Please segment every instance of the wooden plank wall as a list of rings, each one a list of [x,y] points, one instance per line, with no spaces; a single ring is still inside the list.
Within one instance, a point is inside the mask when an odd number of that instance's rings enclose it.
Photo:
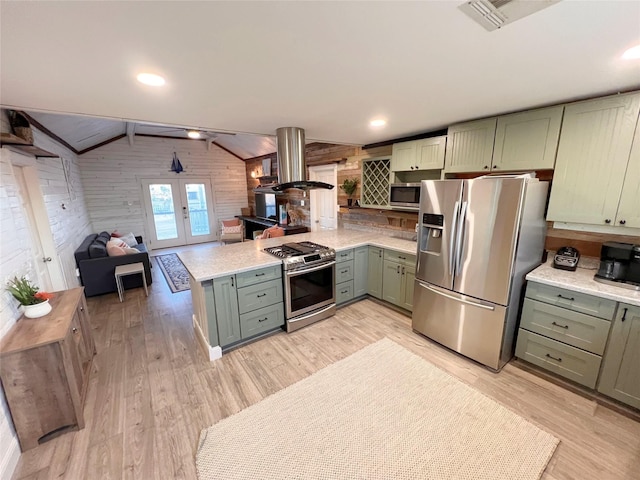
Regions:
[[[203,177],[210,178],[212,185],[216,220],[230,218],[241,213],[241,208],[247,206],[245,165],[243,161],[214,145],[208,150],[204,141],[147,137],[135,137],[133,146],[124,138],[80,156],[80,162],[85,198],[95,232],[117,230],[143,236],[146,242],[150,237],[146,229],[143,194],[141,184],[143,178],[172,179],[176,178]],[[174,151],[185,169],[180,175],[170,171]]]
[[[2,285],[15,276],[27,275],[32,280],[36,278],[33,251],[31,247],[32,238],[15,175],[15,165],[29,166],[37,169],[45,205],[49,219],[58,258],[64,269],[65,279],[69,288],[79,284],[75,275],[73,251],[91,229],[89,218],[83,195],[79,168],[76,155],[33,128],[34,145],[50,152],[58,154],[60,158],[36,158],[29,155],[23,155],[3,148],[0,157],[0,228],[0,273]],[[0,478],[10,478],[19,456],[20,450],[3,394],[0,391]],[[0,336],[4,335],[21,315],[13,298],[5,290],[0,297]],[[65,158],[69,163],[68,177],[75,185],[77,194],[74,201],[70,199],[61,159]],[[1,131],[7,133],[11,131],[4,111],[0,127]]]

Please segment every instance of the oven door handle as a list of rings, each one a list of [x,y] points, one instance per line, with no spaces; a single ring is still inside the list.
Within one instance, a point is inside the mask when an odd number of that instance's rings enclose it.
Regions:
[[[330,261],[332,262],[324,263],[315,267],[309,268],[305,268],[300,270],[288,271],[286,273],[287,277],[292,277],[316,271],[332,266],[336,264],[336,261]]]

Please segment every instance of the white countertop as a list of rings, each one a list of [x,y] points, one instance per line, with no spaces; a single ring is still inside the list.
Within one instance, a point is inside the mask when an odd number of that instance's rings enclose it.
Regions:
[[[612,285],[600,283],[594,280],[594,276],[597,270],[597,261],[585,261],[583,267],[579,266],[576,271],[569,271],[553,268],[551,259],[546,263],[535,269],[526,276],[527,280],[604,298],[637,306],[640,306],[640,291],[632,290]]]
[[[292,242],[310,241],[333,248],[337,251],[368,245],[386,248],[409,254],[417,254],[417,243],[413,241],[353,230],[336,229],[292,235],[262,240],[248,241],[221,246],[200,247],[178,253],[179,257],[193,278],[199,282],[269,266],[278,265],[282,263],[280,259],[263,251],[264,248]]]

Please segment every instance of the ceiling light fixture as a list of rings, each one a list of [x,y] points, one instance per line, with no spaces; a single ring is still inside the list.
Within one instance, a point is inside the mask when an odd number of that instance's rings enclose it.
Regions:
[[[370,126],[373,127],[381,127],[387,124],[386,120],[382,119],[375,119],[370,122]]]
[[[625,51],[622,56],[622,59],[629,60],[636,59],[640,59],[640,45],[636,45],[636,46],[630,48]]]
[[[194,130],[190,130],[187,134],[189,138],[196,139],[200,138],[201,136],[200,132]]]
[[[165,83],[165,79],[158,75],[150,73],[141,73],[137,75],[137,80],[141,83],[151,86],[163,86]]]

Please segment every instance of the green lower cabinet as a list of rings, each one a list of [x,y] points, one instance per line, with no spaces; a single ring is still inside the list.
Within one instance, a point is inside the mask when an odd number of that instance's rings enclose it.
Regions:
[[[368,257],[369,247],[365,246],[355,248],[354,261],[354,271],[353,294],[354,298],[360,297],[367,294],[368,278],[368,265],[369,259]]]
[[[251,337],[284,325],[284,307],[282,302],[265,307],[240,315],[240,324],[241,336],[243,339]]]
[[[598,391],[640,410],[640,307],[620,303],[612,327],[609,337],[609,342],[603,358],[603,365],[599,380]]]
[[[336,306],[341,304],[349,301],[354,298],[354,281],[352,280],[350,281],[344,282],[336,285]]]
[[[367,293],[375,298],[382,299],[383,272],[383,249],[378,247],[368,247],[368,264],[367,287]]]
[[[222,347],[229,345],[241,339],[240,322],[237,294],[235,280],[235,275],[220,278],[213,281],[214,300],[219,344]]]
[[[415,266],[404,266],[401,271],[402,275],[403,293],[403,303],[401,307],[411,312],[413,308],[413,298],[415,279]]]
[[[382,292],[382,299],[395,305],[399,305],[403,303],[402,292],[402,285],[401,264],[388,260],[384,260],[383,265]]]

